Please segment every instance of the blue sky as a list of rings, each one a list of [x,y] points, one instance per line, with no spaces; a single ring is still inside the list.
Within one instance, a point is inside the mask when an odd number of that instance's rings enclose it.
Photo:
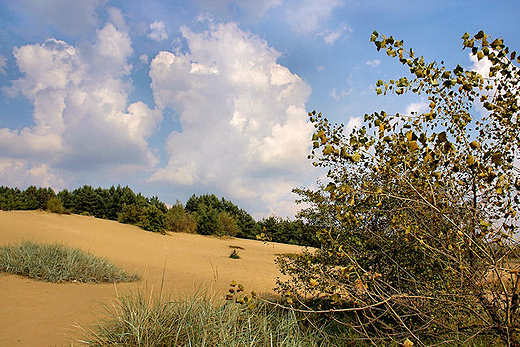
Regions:
[[[360,125],[363,114],[383,110],[403,113],[422,110],[426,104],[420,96],[376,96],[374,85],[378,79],[389,79],[406,75],[407,71],[395,60],[376,50],[369,41],[372,30],[401,39],[427,60],[444,60],[449,67],[458,64],[481,71],[485,67],[471,60],[467,51],[462,51],[461,37],[466,31],[473,35],[481,29],[493,37],[501,36],[512,50],[520,48],[518,29],[520,1],[447,1],[267,0],[121,1],[3,0],[0,6],[0,185],[24,187],[32,185],[72,189],[85,184],[96,186],[125,185],[148,196],[156,195],[165,202],[185,201],[193,194],[213,193],[233,201],[258,218],[272,214],[292,217],[297,209],[291,188],[312,185],[323,173],[313,169],[307,158],[313,126],[308,123],[307,111],[318,110],[333,121],[347,124],[347,128]]]

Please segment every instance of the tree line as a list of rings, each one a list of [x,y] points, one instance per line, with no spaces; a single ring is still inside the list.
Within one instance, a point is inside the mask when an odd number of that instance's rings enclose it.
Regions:
[[[179,200],[170,208],[156,196],[149,198],[137,193],[127,186],[112,186],[108,189],[85,185],[71,191],[65,189],[55,193],[53,189],[31,186],[24,190],[0,186],[0,210],[31,210],[42,209],[57,213],[86,215],[138,226],[147,231],[164,233],[168,231],[194,233],[205,235],[230,236],[252,239],[261,239],[276,242],[313,246],[318,246],[313,227],[300,221],[294,221],[273,216],[256,221],[249,213],[232,202],[223,198],[219,198],[213,194],[208,194],[190,197],[184,206]]]

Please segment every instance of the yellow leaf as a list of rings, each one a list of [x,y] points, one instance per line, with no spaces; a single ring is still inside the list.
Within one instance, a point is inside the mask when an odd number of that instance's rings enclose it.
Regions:
[[[475,149],[480,148],[480,143],[477,141],[475,140],[473,141],[469,144],[472,149]]]
[[[414,151],[418,149],[419,147],[416,141],[410,141],[409,140],[408,145],[410,151]]]
[[[309,281],[312,287],[313,285],[313,287],[317,286],[318,282],[314,279],[310,279],[310,281]]]
[[[492,162],[497,165],[500,165],[502,162],[502,154],[499,152],[498,152],[491,155],[492,159]]]
[[[407,338],[403,343],[403,347],[411,347],[415,344]]]

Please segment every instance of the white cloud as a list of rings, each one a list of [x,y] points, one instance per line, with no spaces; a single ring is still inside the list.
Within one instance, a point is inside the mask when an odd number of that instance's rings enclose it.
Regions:
[[[152,60],[150,74],[156,104],[161,108],[171,108],[179,113],[182,132],[172,132],[167,140],[168,164],[150,178],[155,181],[168,181],[178,185],[191,185],[224,192],[230,198],[245,199],[265,212],[274,211],[291,213],[294,197],[290,192],[291,188],[302,183],[294,180],[308,175],[310,166],[306,159],[313,127],[307,120],[305,104],[310,94],[310,87],[298,76],[276,62],[280,54],[268,46],[265,41],[241,30],[233,23],[217,25],[202,33],[196,33],[187,28],[181,28],[190,52],[185,54],[166,52],[161,52]]]
[[[14,55],[22,77],[14,81],[6,91],[9,96],[20,94],[28,98],[34,107],[33,115],[34,125],[19,129],[0,128],[0,152],[9,157],[27,161],[32,168],[45,166],[49,172],[58,167],[70,170],[97,170],[102,167],[111,168],[123,165],[130,167],[153,167],[157,160],[148,146],[147,140],[163,117],[160,111],[151,109],[142,102],[129,103],[128,96],[132,86],[127,81],[132,67],[127,61],[133,53],[132,44],[128,33],[119,29],[126,27],[118,10],[109,13],[116,23],[108,22],[97,34],[96,42],[91,46],[74,47],[63,41],[50,38],[41,44],[31,44],[14,49]]]
[[[168,39],[168,35],[165,29],[165,25],[164,22],[160,21],[154,21],[154,22],[150,24],[151,33],[147,36],[153,40],[154,40],[159,42]]]
[[[478,60],[477,56],[470,53],[469,56],[470,59],[473,64],[470,68],[472,70],[477,72],[482,76],[485,78],[489,77],[489,72],[492,65],[492,64],[487,57],[482,58],[484,59]]]
[[[335,88],[334,87],[330,93],[330,96],[334,99],[339,101],[341,99],[349,95],[353,92],[353,88],[352,87],[347,90],[348,91],[343,90],[339,91]]]
[[[139,56],[139,59],[142,63],[147,64],[149,63],[149,59],[148,55],[144,54],[143,54]]]
[[[23,189],[31,185],[35,185],[41,187],[52,187],[55,191],[63,189],[65,185],[64,179],[52,171],[47,164],[37,164],[36,166],[32,166],[27,160],[4,158],[0,158],[0,181],[8,183],[11,186]]]
[[[7,64],[7,58],[2,55],[0,55],[0,73],[2,74],[6,74],[5,68]]]
[[[367,60],[366,65],[373,67],[377,67],[381,64],[381,60],[377,59],[373,59],[375,60],[368,61]]]
[[[341,25],[338,29],[334,30],[326,30],[319,35],[323,37],[323,38],[326,43],[330,45],[334,44],[334,42],[338,39],[343,36],[347,37],[348,36],[353,32],[352,28],[349,27],[345,25]]]
[[[429,102],[423,101],[419,101],[421,102],[410,103],[406,108],[406,115],[419,114],[421,114],[425,113],[429,111]]]
[[[319,1],[309,0],[296,0],[290,1],[287,5],[286,14],[286,19],[288,23],[295,32],[302,34],[310,34],[315,32],[320,29],[322,23],[330,17],[334,10],[334,9],[343,5],[343,1],[339,0],[323,0]],[[330,32],[328,40],[333,42],[335,40],[334,36],[335,36],[334,32]]]
[[[345,128],[345,132],[348,134],[350,134],[351,133],[353,129],[358,129],[361,127],[362,123],[362,117],[353,117],[351,116]]]

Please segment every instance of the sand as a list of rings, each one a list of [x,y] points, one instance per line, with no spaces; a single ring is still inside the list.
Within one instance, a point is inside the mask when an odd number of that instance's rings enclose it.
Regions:
[[[60,346],[79,345],[80,331],[74,324],[88,327],[103,318],[103,304],[109,305],[120,295],[141,290],[158,292],[163,281],[163,292],[180,299],[198,292],[208,291],[216,295],[224,296],[232,279],[242,283],[247,289],[262,293],[271,293],[280,274],[274,263],[277,254],[299,252],[303,248],[296,246],[232,238],[223,238],[177,233],[162,235],[144,231],[137,227],[79,215],[60,215],[39,211],[0,211],[0,246],[27,240],[48,243],[59,243],[80,248],[108,259],[120,267],[140,274],[144,279],[139,282],[120,284],[92,284],[70,283],[58,284],[44,283],[9,274],[0,273],[0,346]],[[240,259],[230,259],[231,246],[243,247],[239,251]]]

